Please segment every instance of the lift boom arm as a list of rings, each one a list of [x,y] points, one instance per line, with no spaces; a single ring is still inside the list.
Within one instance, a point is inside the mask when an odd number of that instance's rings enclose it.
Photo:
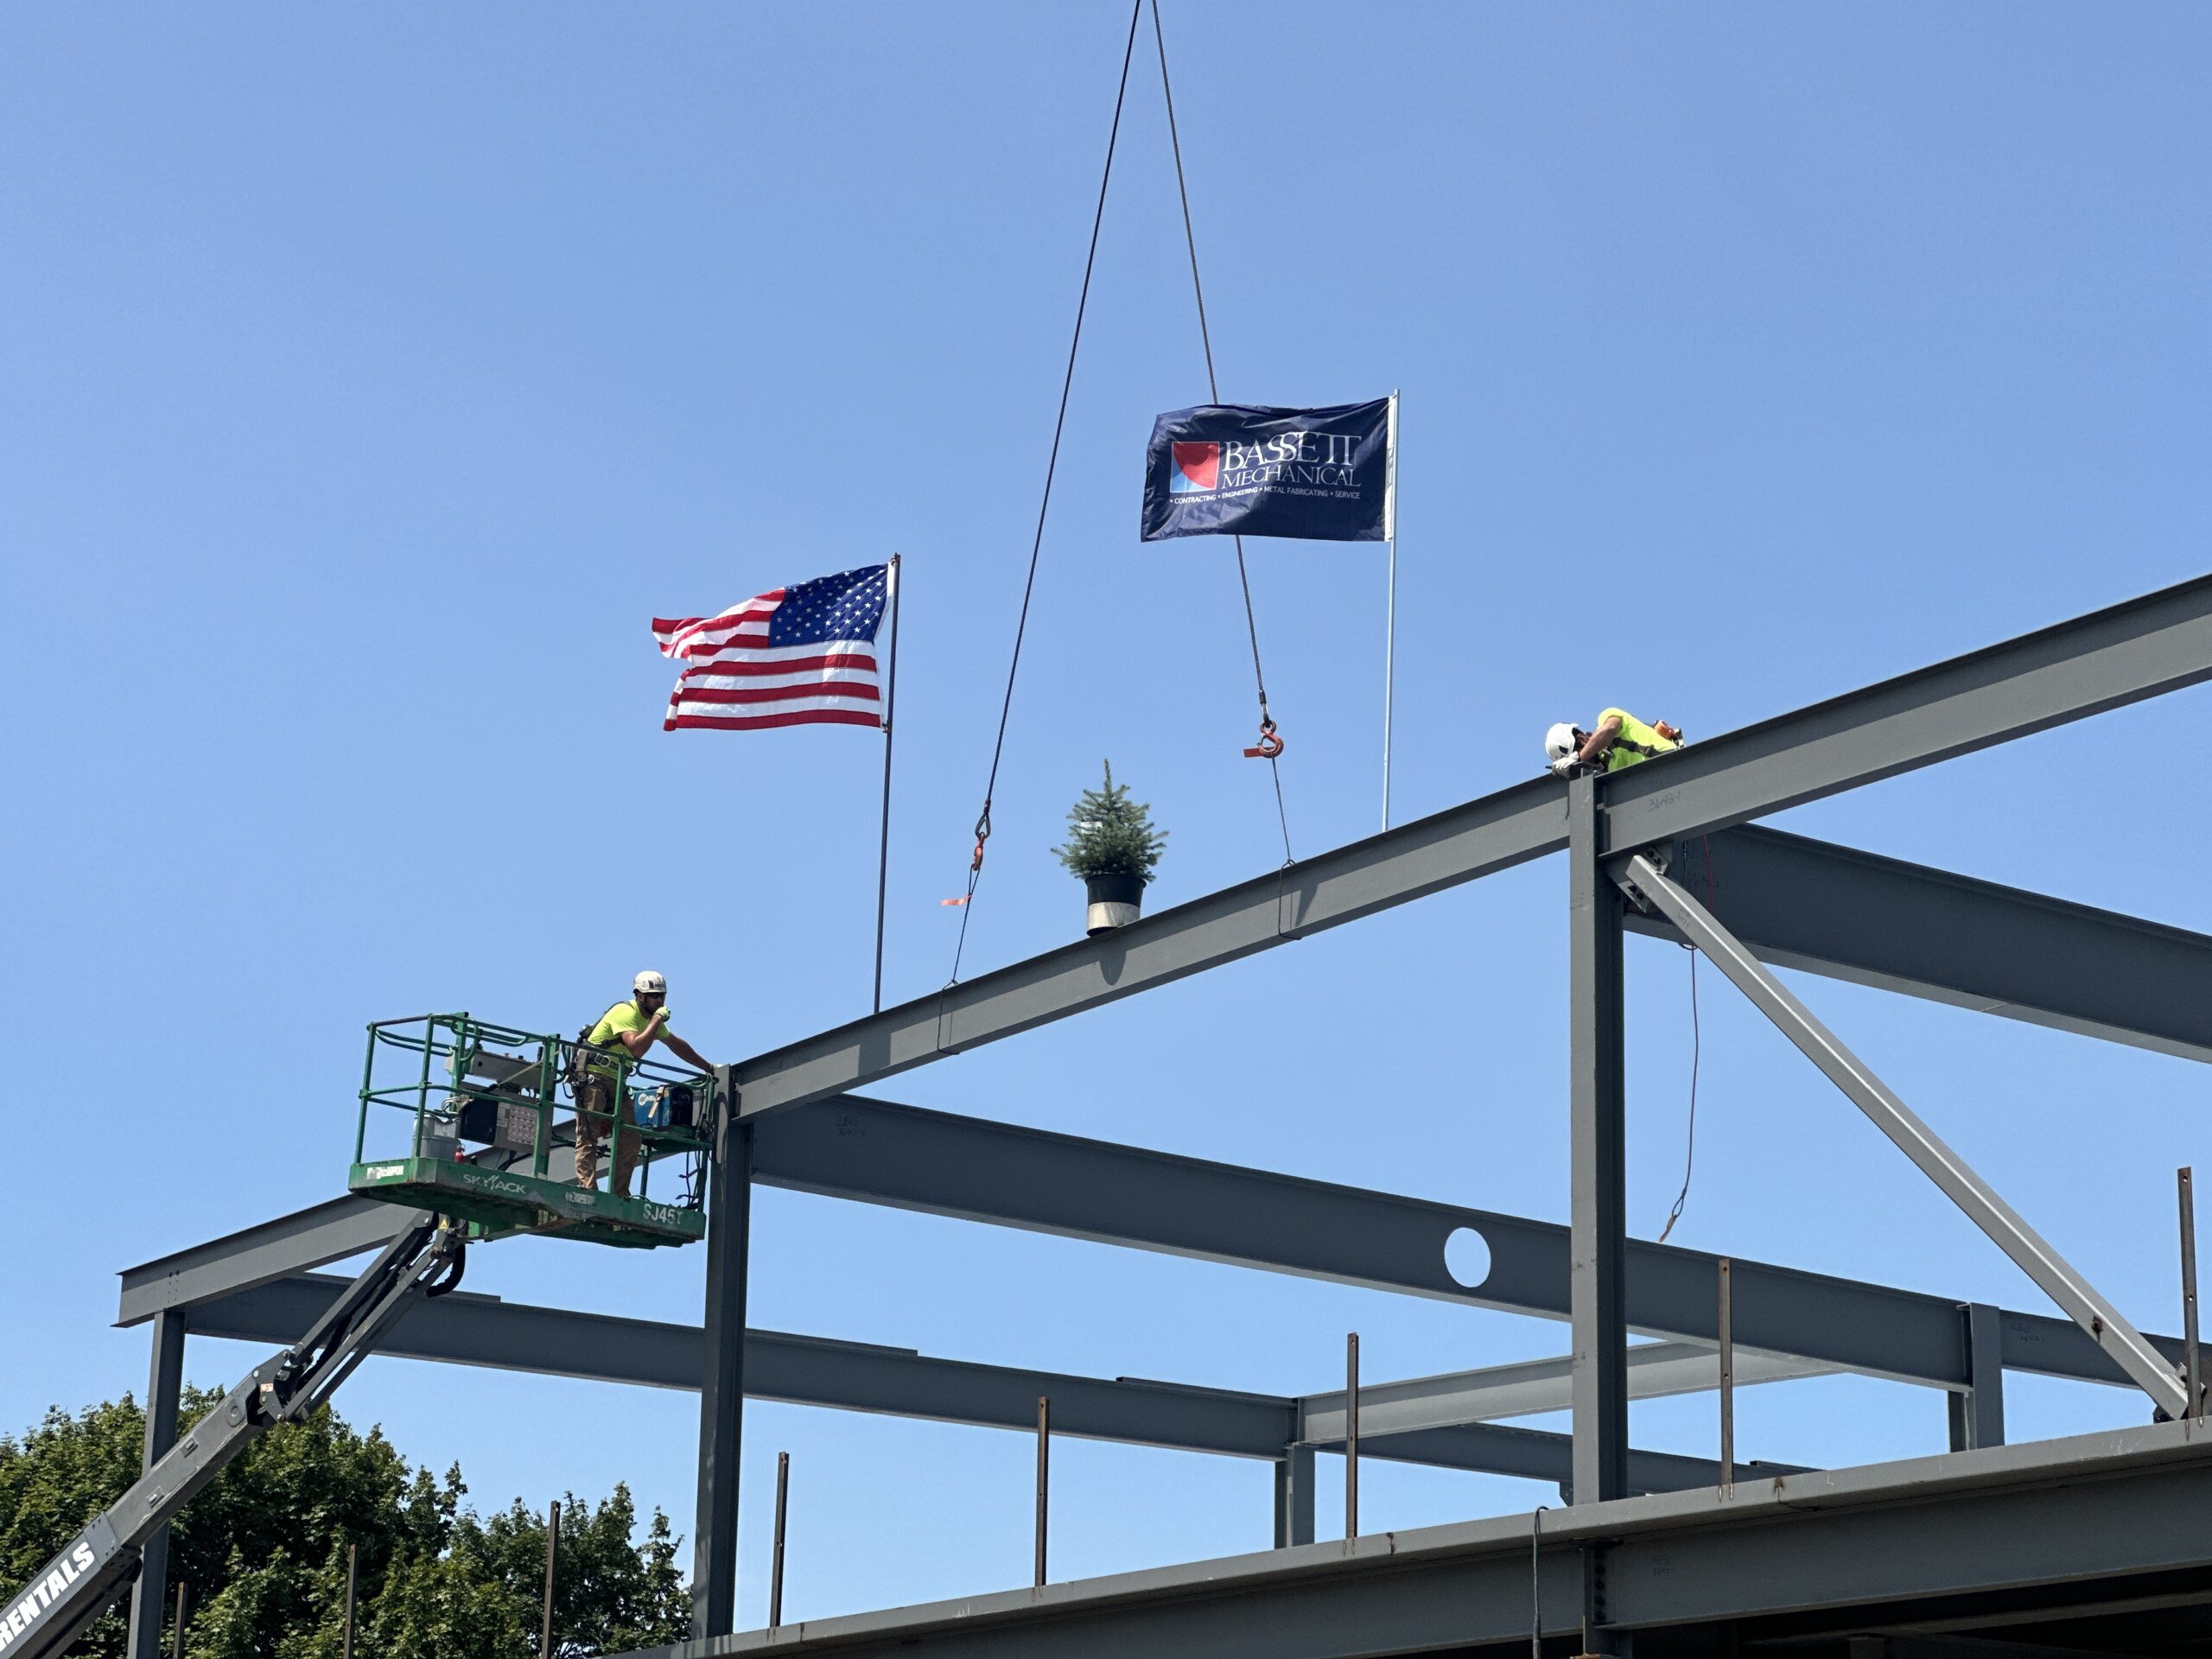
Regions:
[[[144,1545],[203,1487],[270,1426],[302,1417],[324,1402],[420,1294],[441,1295],[459,1282],[463,1246],[461,1236],[428,1216],[393,1241],[302,1338],[256,1369],[179,1440],[113,1506],[100,1515],[0,1608],[0,1659],[54,1659],[119,1597],[138,1574]]]

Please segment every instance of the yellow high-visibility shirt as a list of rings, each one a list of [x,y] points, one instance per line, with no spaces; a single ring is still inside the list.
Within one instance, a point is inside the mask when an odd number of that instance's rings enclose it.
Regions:
[[[620,1033],[641,1033],[650,1020],[633,1000],[614,1005],[592,1029],[587,1040],[592,1045],[613,1051],[608,1056],[592,1055],[586,1062],[588,1069],[608,1077],[624,1074],[636,1063],[619,1039]],[[664,1020],[657,1035],[657,1040],[664,1040],[672,1033]]]
[[[1620,732],[1604,756],[1607,772],[1617,771],[1680,747],[1677,741],[1664,738],[1653,728],[1618,708],[1609,708],[1600,712],[1599,725],[1617,717],[1620,721]]]

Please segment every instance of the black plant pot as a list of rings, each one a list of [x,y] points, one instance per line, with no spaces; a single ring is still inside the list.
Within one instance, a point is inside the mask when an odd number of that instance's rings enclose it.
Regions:
[[[1087,932],[1093,937],[1133,922],[1140,917],[1145,880],[1141,876],[1124,874],[1104,874],[1085,877],[1088,904]]]

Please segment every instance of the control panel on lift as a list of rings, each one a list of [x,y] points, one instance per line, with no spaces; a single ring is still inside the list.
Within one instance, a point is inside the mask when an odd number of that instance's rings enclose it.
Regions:
[[[718,1103],[714,1077],[558,1037],[493,1025],[462,1013],[380,1021],[370,1026],[349,1190],[360,1196],[435,1212],[467,1224],[474,1238],[531,1233],[639,1248],[687,1243],[705,1235],[704,1198]],[[596,1150],[594,1179],[579,1182],[576,1152],[580,1131]],[[600,1104],[579,1111],[578,1095]],[[594,1075],[604,1087],[581,1089]]]

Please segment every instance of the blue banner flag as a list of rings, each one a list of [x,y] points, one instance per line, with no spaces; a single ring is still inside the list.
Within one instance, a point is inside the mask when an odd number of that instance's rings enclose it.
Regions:
[[[1233,534],[1325,540],[1378,541],[1395,538],[1395,397],[1363,404],[1305,410],[1215,404],[1168,412],[1157,418],[1147,449],[1141,536],[1147,541],[1192,535]]]

